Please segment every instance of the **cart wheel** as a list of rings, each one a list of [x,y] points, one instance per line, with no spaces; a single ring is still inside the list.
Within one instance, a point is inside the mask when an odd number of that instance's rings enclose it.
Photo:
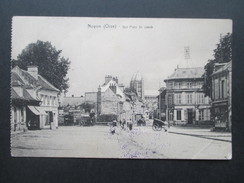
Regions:
[[[162,126],[157,125],[157,131],[161,131],[162,130]]]
[[[162,126],[157,125],[153,125],[152,127],[154,131],[161,131],[162,130]]]

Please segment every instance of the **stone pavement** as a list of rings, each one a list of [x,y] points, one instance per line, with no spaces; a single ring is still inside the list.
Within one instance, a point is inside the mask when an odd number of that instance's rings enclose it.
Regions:
[[[117,131],[117,132],[123,140],[128,142],[122,144],[134,144],[134,150],[130,147],[129,153],[132,158],[151,158],[156,159],[160,158],[167,159],[167,158],[174,159],[174,158],[179,159],[231,159],[231,133],[213,132],[208,129],[197,128],[179,127],[170,127],[168,132],[160,131],[153,131],[152,127],[148,126],[144,127],[140,127],[134,126],[132,131],[126,130],[121,130]],[[127,146],[124,147],[127,148]]]
[[[182,135],[187,135],[195,137],[210,139],[214,140],[218,140],[222,141],[231,142],[231,139],[232,137],[230,132],[223,132],[211,131],[211,129],[198,127],[171,127],[168,129],[168,133],[170,133]]]

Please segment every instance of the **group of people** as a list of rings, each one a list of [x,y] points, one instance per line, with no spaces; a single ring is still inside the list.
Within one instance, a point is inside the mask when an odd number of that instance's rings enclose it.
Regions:
[[[125,124],[129,130],[133,130],[132,129],[133,124],[131,118],[127,123],[125,119],[119,121],[119,126],[123,129],[125,129]],[[110,127],[111,127],[110,130],[111,133],[114,134],[116,130],[116,128],[118,125],[117,121],[115,120],[113,120],[113,121]]]

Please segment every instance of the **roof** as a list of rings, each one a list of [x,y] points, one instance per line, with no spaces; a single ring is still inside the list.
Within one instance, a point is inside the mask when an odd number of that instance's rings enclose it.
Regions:
[[[42,87],[43,88],[49,90],[58,91],[60,91],[46,80],[46,79],[39,75],[38,78],[38,82]]]
[[[20,97],[17,93],[12,87],[11,89],[11,99],[16,99],[27,100],[23,97]]]
[[[12,71],[12,81],[17,80],[19,81],[27,87],[25,88],[31,88],[33,85],[37,86],[41,86],[42,90],[43,89],[54,91],[58,91],[56,92],[60,91],[45,79],[45,78],[38,74],[38,79],[35,78],[27,71],[20,69],[17,65]],[[19,70],[16,72],[14,71]]]
[[[61,103],[62,106],[67,106],[68,105],[73,106],[77,106],[82,104],[83,102],[84,104],[84,97],[64,97]]]
[[[158,90],[145,90],[144,92],[144,96],[155,96],[159,95],[159,94]]]
[[[24,87],[23,90],[23,96],[19,96],[19,95],[12,87],[11,90],[11,98],[14,99],[18,99],[28,101],[39,101],[35,99],[28,93],[28,92]]]
[[[212,75],[215,75],[222,72],[227,71],[231,71],[232,69],[232,62],[229,62],[225,64],[224,65],[214,72],[213,73]]]
[[[157,91],[161,92],[167,89],[165,88],[167,87],[162,87]]]
[[[24,84],[24,81],[20,78],[18,74],[14,72],[11,72],[11,78],[12,84],[14,81],[14,83],[18,82],[19,83]]]
[[[165,81],[169,80],[178,79],[189,79],[198,78],[202,78],[203,75],[205,71],[203,67],[197,67],[195,68],[176,68],[173,74],[168,77]]]
[[[139,72],[135,72],[137,73],[133,74],[131,81],[139,81],[143,79],[143,78]]]

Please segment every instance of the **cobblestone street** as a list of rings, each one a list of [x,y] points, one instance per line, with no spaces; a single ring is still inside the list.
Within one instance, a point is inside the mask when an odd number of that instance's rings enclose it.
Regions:
[[[12,143],[11,147],[13,156],[30,157],[69,157],[90,158],[94,157],[101,158],[148,158],[159,159],[157,158],[169,159],[173,158],[180,159],[231,159],[231,133],[212,132],[208,129],[180,127],[171,127],[168,132],[160,131],[153,131],[151,126],[139,127],[134,127],[131,132],[127,129],[123,130],[117,127],[115,135],[109,134],[109,126],[95,126],[91,127],[69,126],[62,126],[55,130],[50,130],[28,131],[24,133],[12,134]]]

